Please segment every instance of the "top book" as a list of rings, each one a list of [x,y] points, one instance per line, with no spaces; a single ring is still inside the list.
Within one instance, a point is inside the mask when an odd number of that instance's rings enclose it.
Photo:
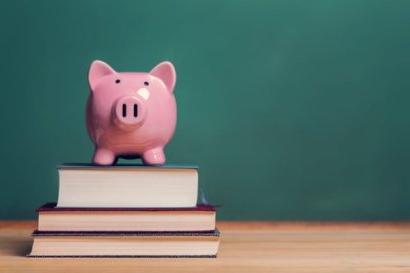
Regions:
[[[180,165],[166,165],[159,167],[152,166],[134,165],[98,166],[87,164],[65,164],[58,166],[59,178],[59,194],[57,207],[103,207],[110,208],[114,207],[125,208],[166,208],[195,207],[197,203],[198,191],[198,170],[197,166]]]

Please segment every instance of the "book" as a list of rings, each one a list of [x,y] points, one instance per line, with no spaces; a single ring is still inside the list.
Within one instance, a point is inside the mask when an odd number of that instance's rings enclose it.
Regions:
[[[109,232],[45,232],[35,231],[33,234],[34,240],[32,250],[28,257],[216,257],[219,244],[219,230],[209,232]]]
[[[161,208],[172,207],[176,208],[183,207],[195,207],[197,203],[198,189],[198,169],[194,166],[181,166],[167,165],[159,167],[152,166],[134,165],[99,166],[83,164],[66,164],[58,167],[59,179],[59,191],[57,207],[118,207],[116,208],[137,207],[141,208],[148,207],[154,207]]]
[[[64,208],[56,207],[56,203],[47,203],[38,209],[38,230],[41,231],[158,231],[210,231],[215,229],[215,221],[216,211],[214,206],[201,204],[191,208]]]

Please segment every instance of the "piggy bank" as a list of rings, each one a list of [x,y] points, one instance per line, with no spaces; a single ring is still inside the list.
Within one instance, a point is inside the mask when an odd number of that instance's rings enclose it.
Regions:
[[[113,165],[119,157],[128,158],[141,158],[145,165],[160,165],[165,163],[164,147],[173,136],[176,124],[176,103],[173,92],[176,81],[176,72],[171,62],[163,62],[154,67],[150,72],[117,72],[106,63],[96,60],[91,64],[88,77],[90,90],[86,111],[86,123],[89,135],[95,145],[95,151],[92,160],[94,164],[103,165]]]

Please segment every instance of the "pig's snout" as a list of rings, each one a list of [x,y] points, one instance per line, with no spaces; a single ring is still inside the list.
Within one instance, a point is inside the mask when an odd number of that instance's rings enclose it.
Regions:
[[[131,96],[127,96],[119,99],[117,101],[114,105],[114,121],[120,128],[125,129],[132,129],[141,126],[144,121],[145,113],[145,107],[143,102],[139,98]]]

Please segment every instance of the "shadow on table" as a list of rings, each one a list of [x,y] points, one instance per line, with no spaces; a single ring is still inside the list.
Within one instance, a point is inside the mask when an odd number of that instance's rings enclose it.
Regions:
[[[24,257],[28,255],[31,251],[32,243],[32,239],[30,238],[26,238],[25,236],[21,238],[17,238],[13,237],[14,238],[0,236],[0,241],[3,246],[5,247],[1,247],[6,251],[2,254],[4,254],[12,256],[20,256]]]
[[[26,242],[22,242],[15,250],[15,252],[14,254],[18,256],[28,256],[26,255],[30,254],[32,246],[32,241],[24,241]]]

